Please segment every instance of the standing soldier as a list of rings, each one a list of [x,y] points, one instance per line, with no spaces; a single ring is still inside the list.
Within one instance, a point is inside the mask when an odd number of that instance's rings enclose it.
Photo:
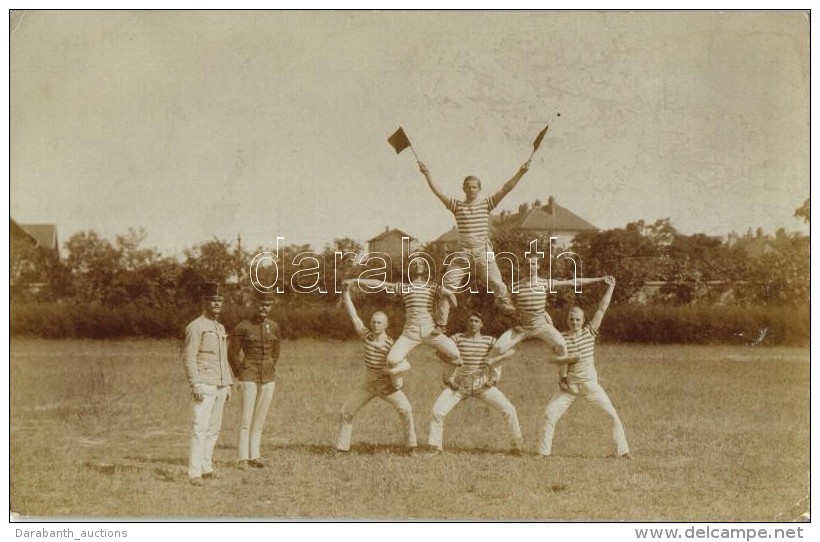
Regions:
[[[192,398],[192,427],[188,473],[190,484],[197,486],[203,485],[203,479],[212,479],[216,477],[213,466],[213,452],[220,432],[224,404],[230,397],[233,378],[228,359],[227,336],[225,329],[218,319],[221,312],[223,300],[216,283],[203,283],[200,288],[203,307],[203,313],[186,327],[183,360]]]
[[[250,467],[263,468],[267,466],[267,461],[260,456],[262,434],[275,390],[275,371],[280,351],[281,332],[277,323],[269,319],[269,315],[273,300],[273,294],[256,292],[255,313],[251,319],[242,321],[231,333],[229,351],[229,362],[239,381],[239,387],[242,399],[242,413],[240,425],[238,449],[239,457],[237,467],[243,470]]]

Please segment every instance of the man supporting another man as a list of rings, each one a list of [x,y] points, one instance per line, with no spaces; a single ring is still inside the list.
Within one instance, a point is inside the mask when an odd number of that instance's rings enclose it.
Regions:
[[[468,317],[466,333],[455,334],[452,338],[460,353],[463,364],[454,370],[450,369],[445,370],[444,381],[445,387],[432,407],[432,415],[428,442],[434,455],[442,451],[444,419],[453,408],[466,398],[475,397],[501,413],[505,418],[511,434],[511,453],[520,454],[523,440],[515,407],[503,393],[495,387],[500,376],[500,367],[492,367],[505,358],[513,354],[514,350],[508,350],[501,356],[489,359],[487,355],[495,342],[495,337],[481,335],[483,323],[481,314],[473,313]]]

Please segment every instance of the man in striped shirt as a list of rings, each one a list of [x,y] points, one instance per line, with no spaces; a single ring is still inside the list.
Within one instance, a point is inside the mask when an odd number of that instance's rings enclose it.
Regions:
[[[496,386],[501,373],[499,362],[513,353],[513,350],[508,350],[504,355],[497,358],[488,358],[488,353],[495,342],[495,338],[481,334],[483,323],[481,315],[474,312],[468,317],[466,333],[459,333],[452,337],[461,354],[463,364],[454,370],[446,370],[443,378],[445,387],[433,405],[428,442],[434,455],[442,451],[444,419],[451,410],[463,400],[472,397],[479,399],[494,409],[502,413],[508,425],[512,437],[511,441],[512,453],[516,455],[520,453],[523,440],[515,407],[509,400]]]
[[[394,386],[390,376],[387,372],[387,355],[394,342],[387,334],[388,316],[379,310],[371,316],[370,328],[366,327],[358,315],[350,295],[349,282],[346,286],[343,296],[345,307],[356,331],[362,341],[364,349],[365,375],[363,382],[351,393],[342,407],[336,442],[336,449],[341,452],[346,452],[350,449],[353,419],[357,412],[373,399],[379,397],[391,405],[398,413],[402,421],[406,445],[409,453],[413,453],[417,444],[412,408],[404,392]]]
[[[521,324],[504,332],[498,340],[490,356],[496,356],[515,346],[524,340],[537,339],[547,344],[550,348],[549,361],[556,364],[564,364],[578,362],[578,356],[569,357],[566,341],[560,332],[556,329],[550,316],[546,310],[546,300],[551,287],[579,285],[583,286],[605,280],[601,278],[580,278],[572,280],[562,280],[546,279],[538,276],[539,259],[535,254],[527,256],[529,270],[528,275],[515,284],[512,294]]]
[[[602,409],[609,415],[611,422],[611,434],[615,445],[616,457],[631,459],[622,423],[610,399],[604,390],[598,383],[597,374],[594,364],[594,347],[600,324],[610,303],[615,284],[615,277],[607,276],[602,279],[608,287],[591,321],[584,326],[584,311],[577,306],[570,309],[567,319],[569,330],[563,334],[570,354],[579,356],[580,360],[575,364],[568,366],[564,365],[559,369],[560,389],[551,398],[546,408],[543,434],[538,453],[542,456],[551,456],[552,444],[556,424],[577,397],[582,397]]]
[[[406,358],[415,347],[421,344],[425,344],[433,348],[443,360],[453,365],[461,365],[459,350],[451,339],[444,334],[436,332],[433,313],[436,308],[439,296],[453,296],[439,285],[433,282],[431,276],[425,276],[425,261],[419,257],[410,261],[410,281],[387,284],[375,279],[355,279],[351,280],[362,286],[379,289],[386,286],[388,292],[397,294],[403,299],[405,307],[405,322],[401,336],[396,340],[387,356],[387,366],[396,387],[400,387],[402,382],[401,374],[411,368]]]
[[[419,162],[419,169],[425,177],[431,190],[454,215],[459,235],[459,252],[453,254],[449,262],[449,267],[444,276],[444,286],[451,292],[462,290],[466,287],[471,265],[475,264],[476,280],[487,287],[487,291],[494,294],[497,305],[504,314],[510,315],[515,312],[508,290],[502,279],[497,263],[487,255],[493,250],[489,240],[489,214],[517,184],[529,168],[530,162],[526,161],[519,169],[514,176],[501,187],[498,191],[488,198],[480,198],[481,188],[481,180],[474,176],[469,176],[464,179],[462,188],[466,198],[462,201],[446,196],[434,182],[425,164]],[[442,332],[446,325],[451,303],[450,298],[442,298],[442,304],[438,311],[437,325]]]

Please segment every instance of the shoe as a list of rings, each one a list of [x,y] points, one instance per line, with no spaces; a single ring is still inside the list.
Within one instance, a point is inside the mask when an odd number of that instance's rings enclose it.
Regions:
[[[258,459],[252,459],[248,461],[249,465],[254,468],[265,468],[269,466],[269,462],[267,460],[260,458],[256,458]]]
[[[406,456],[411,457],[418,457],[418,452],[416,447],[410,447],[406,449],[405,454]]]
[[[247,470],[251,467],[250,466],[249,460],[240,460],[237,464],[237,468],[240,470]]]
[[[535,456],[539,459],[543,459],[550,458],[551,456],[551,454],[545,454],[539,453]]]
[[[334,449],[334,450],[329,453],[330,457],[337,457],[335,458],[344,457],[348,455],[349,455],[349,450]]]
[[[620,459],[634,460],[633,459],[635,458],[628,452],[624,453],[617,457]]]
[[[204,484],[202,477],[193,477],[189,479],[189,483],[193,486],[197,486],[197,487],[205,485]]]
[[[432,449],[428,451],[425,453],[425,457],[438,457],[442,455],[443,453],[442,449],[436,448],[432,448]]]
[[[210,471],[212,472],[203,473],[201,477],[204,480],[213,480],[218,478],[218,476],[215,471]]]

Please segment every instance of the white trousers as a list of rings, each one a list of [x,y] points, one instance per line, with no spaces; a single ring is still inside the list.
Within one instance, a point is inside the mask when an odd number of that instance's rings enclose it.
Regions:
[[[432,447],[438,449],[442,448],[444,425],[444,419],[451,410],[462,401],[471,396],[446,387],[441,393],[433,405],[428,444]],[[512,438],[512,447],[520,447],[523,439],[515,407],[503,393],[495,387],[490,387],[484,389],[473,396],[501,413],[507,422]]]
[[[381,398],[393,407],[401,417],[405,439],[407,447],[412,448],[417,447],[417,440],[411,404],[404,393],[400,390],[386,396],[382,396],[370,391],[364,387],[358,387],[353,391],[344,404],[340,413],[340,421],[336,441],[336,449],[343,451],[350,450],[352,431],[352,422],[357,412],[373,399],[377,397]]]
[[[418,325],[406,324],[401,336],[395,341],[388,354],[387,358],[388,366],[393,367],[402,362],[415,347],[423,343],[435,349],[440,356],[450,361],[458,359],[460,355],[458,348],[450,337],[443,333],[437,334],[433,334],[434,326],[431,322],[423,325]]]
[[[264,383],[264,384],[251,381],[240,381],[239,386],[242,399],[242,413],[239,432],[239,440],[238,444],[239,460],[259,459],[262,435],[268,413],[275,392],[275,382]]]
[[[551,455],[555,427],[559,420],[571,405],[577,397],[582,397],[603,410],[609,415],[611,422],[611,434],[614,442],[617,456],[630,452],[628,446],[623,426],[615,408],[605,391],[598,383],[591,383],[571,384],[571,391],[560,390],[552,396],[546,408],[542,439],[538,451],[540,455]]]
[[[551,350],[550,358],[557,356],[566,357],[568,353],[566,341],[559,331],[552,325],[546,323],[535,329],[524,329],[522,330],[510,329],[504,332],[499,338],[493,348],[496,353],[490,355],[495,355],[502,354],[524,341],[530,339],[537,339],[547,344]]]
[[[230,386],[201,385],[203,393],[203,400],[199,402],[192,399],[192,428],[190,446],[188,474],[191,478],[199,477],[203,474],[213,472],[213,453],[219,434],[222,422],[223,410]]]

